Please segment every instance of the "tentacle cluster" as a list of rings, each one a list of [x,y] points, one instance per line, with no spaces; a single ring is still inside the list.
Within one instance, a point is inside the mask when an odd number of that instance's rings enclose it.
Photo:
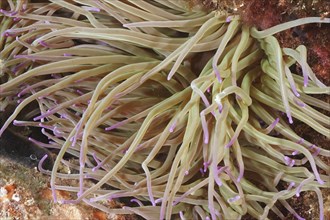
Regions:
[[[328,18],[305,18],[282,24],[263,31],[245,26],[237,16],[230,16],[216,12],[206,13],[197,8],[189,8],[183,1],[173,0],[138,1],[98,0],[54,0],[33,2],[8,0],[7,4],[1,1],[0,65],[1,69],[0,101],[2,111],[8,103],[18,102],[16,109],[1,128],[0,135],[13,121],[16,126],[39,126],[51,142],[43,143],[30,139],[37,144],[50,149],[59,149],[52,172],[42,169],[44,157],[39,165],[40,171],[51,174],[51,186],[56,200],[55,189],[78,192],[76,200],[63,202],[83,202],[110,213],[125,214],[134,213],[148,219],[170,219],[176,216],[185,219],[236,219],[247,214],[257,218],[266,219],[270,211],[284,219],[280,206],[299,217],[286,200],[307,190],[315,191],[320,199],[320,219],[323,215],[322,195],[319,188],[329,186],[329,166],[322,161],[319,156],[330,156],[328,150],[302,139],[292,129],[290,124],[301,121],[329,139],[329,118],[323,111],[330,111],[328,104],[310,95],[315,94],[330,94],[330,88],[318,80],[306,61],[306,48],[302,45],[297,48],[281,48],[273,34],[292,27],[309,23],[330,23]],[[40,114],[31,120],[19,121],[14,119],[30,102],[37,102]],[[130,198],[140,206],[110,209],[105,205],[105,201],[119,198]],[[74,186],[57,185],[57,178],[78,179],[80,185]],[[72,174],[59,173],[61,162],[77,172]],[[303,76],[298,75],[290,67],[298,62],[302,68]],[[66,153],[80,159],[78,165],[63,158]],[[95,185],[86,188],[86,179],[95,179]],[[290,186],[284,190],[277,188],[279,183]]]

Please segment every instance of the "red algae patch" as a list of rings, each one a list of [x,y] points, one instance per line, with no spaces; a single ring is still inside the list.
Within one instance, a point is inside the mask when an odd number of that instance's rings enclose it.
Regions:
[[[36,168],[27,168],[13,160],[0,155],[0,219],[34,219],[49,220],[68,219],[73,220],[77,219],[92,220],[112,220],[137,219],[133,216],[129,217],[122,215],[110,215],[83,204],[61,204],[53,202],[52,193],[48,186],[49,176],[44,175],[37,171]],[[56,190],[56,193],[59,200],[63,200],[72,199],[72,196],[68,191]],[[107,207],[118,206],[118,203],[114,201]]]

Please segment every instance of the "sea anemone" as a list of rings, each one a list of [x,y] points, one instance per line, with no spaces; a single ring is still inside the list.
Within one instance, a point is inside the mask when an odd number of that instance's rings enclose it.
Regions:
[[[56,202],[56,190],[65,190],[78,193],[75,200],[58,202],[69,203],[84,202],[105,212],[117,214],[136,214],[147,219],[237,219],[247,214],[260,219],[266,219],[271,213],[284,219],[283,208],[302,220],[286,200],[305,191],[315,191],[319,200],[320,218],[323,219],[323,201],[320,188],[329,187],[329,165],[323,162],[320,156],[329,157],[329,151],[323,146],[316,146],[296,134],[290,125],[299,121],[304,123],[326,138],[330,138],[329,104],[312,96],[316,94],[330,94],[330,89],[317,78],[307,62],[306,48],[303,44],[296,48],[282,48],[273,34],[301,25],[313,23],[330,23],[330,18],[307,17],[280,24],[262,31],[244,24],[238,16],[217,11],[205,12],[198,7],[190,7],[185,1],[171,0],[129,0],[125,1],[109,0],[66,0],[16,1],[8,0],[0,3],[1,13],[0,65],[1,69],[0,102],[3,110],[8,103],[18,103],[11,115],[4,123],[0,131],[0,136],[12,122],[17,126],[39,127],[44,135],[48,137],[49,143],[31,139],[35,143],[56,152],[56,160],[51,171],[45,170],[42,165],[47,156],[42,158],[39,165],[40,171],[51,175],[51,188]],[[15,120],[19,113],[30,103],[37,103],[39,113],[30,120]],[[106,200],[131,199],[130,206],[110,209],[106,205]],[[71,186],[57,184],[58,178],[79,180],[79,185]],[[58,168],[62,164],[70,168],[72,173],[61,173]],[[294,65],[301,65],[302,75],[295,72]],[[96,184],[87,187],[86,180],[91,180]],[[75,164],[70,158],[78,158],[79,162]]]

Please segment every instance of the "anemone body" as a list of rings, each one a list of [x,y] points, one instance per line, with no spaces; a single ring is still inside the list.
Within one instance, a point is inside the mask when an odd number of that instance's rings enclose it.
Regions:
[[[51,171],[43,170],[42,164],[46,157],[42,158],[38,168],[51,176],[51,187],[56,202],[56,190],[66,190],[78,193],[75,201],[60,201],[70,203],[83,202],[109,213],[122,214],[136,214],[148,219],[170,219],[174,218],[193,219],[237,219],[248,214],[256,218],[265,219],[272,213],[284,219],[280,206],[301,219],[286,200],[305,191],[315,191],[319,199],[320,219],[323,215],[323,201],[320,188],[329,187],[329,165],[323,162],[320,156],[329,157],[329,151],[297,136],[290,125],[300,121],[329,139],[329,116],[323,113],[330,111],[328,104],[312,96],[316,94],[329,94],[329,88],[316,77],[306,60],[306,47],[302,45],[297,48],[281,48],[274,34],[289,28],[310,23],[330,23],[329,18],[308,17],[281,24],[262,31],[249,27],[242,23],[239,17],[218,12],[205,13],[199,8],[189,8],[184,1],[168,0],[156,1],[76,0],[72,1],[56,0],[33,2],[8,0],[2,7],[0,49],[1,70],[0,101],[3,110],[8,103],[18,102],[16,109],[2,126],[0,134],[13,122],[17,126],[30,126],[41,127],[43,134],[50,139],[49,143],[34,142],[57,153],[55,164]],[[27,120],[14,120],[28,104],[33,102],[38,104],[38,114]],[[128,198],[139,204],[115,209],[108,209],[106,200]],[[57,185],[57,178],[79,179],[79,186]],[[61,163],[76,172],[72,174],[58,172]],[[298,64],[302,67],[302,76],[294,72],[291,67]],[[63,158],[66,153],[79,160],[77,164]],[[96,183],[87,189],[85,182],[90,179]],[[279,184],[290,186],[281,190]]]

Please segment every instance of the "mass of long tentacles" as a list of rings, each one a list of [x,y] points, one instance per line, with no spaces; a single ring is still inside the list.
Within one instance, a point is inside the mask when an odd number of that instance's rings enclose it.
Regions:
[[[267,219],[270,212],[284,219],[283,208],[302,220],[286,200],[304,191],[315,191],[318,197],[320,218],[323,219],[323,201],[320,187],[329,187],[329,166],[321,160],[320,156],[329,157],[330,151],[305,140],[293,131],[291,124],[300,121],[328,139],[330,132],[329,117],[324,113],[330,111],[329,104],[316,98],[314,94],[330,94],[330,88],[319,81],[308,64],[306,47],[302,45],[296,48],[281,48],[279,43],[273,35],[286,29],[309,23],[330,23],[329,18],[308,17],[281,24],[263,31],[244,25],[238,17],[216,11],[208,13],[177,0],[69,0],[44,0],[39,1],[7,0],[0,2],[1,9],[0,64],[0,98],[1,110],[5,110],[7,105],[18,105],[2,126],[0,134],[10,125],[40,127],[44,135],[48,137],[49,143],[31,139],[34,143],[58,153],[52,171],[42,168],[45,157],[40,160],[39,169],[43,172],[51,175],[51,188],[56,202],[56,190],[65,190],[78,193],[75,200],[58,202],[71,203],[84,202],[105,212],[117,214],[136,214],[148,219],[236,219],[247,214],[260,219]],[[29,103],[38,103],[38,114],[26,120],[16,120],[17,116]],[[111,209],[106,204],[107,200],[129,198],[134,205]],[[57,179],[79,179],[79,184],[75,186],[59,185]],[[75,171],[69,174],[58,171],[61,164]],[[302,76],[294,71],[293,65],[301,65]],[[65,154],[78,159],[78,164],[66,159]],[[96,183],[87,187],[86,181],[91,179]],[[288,188],[284,189],[278,187],[279,182]]]

